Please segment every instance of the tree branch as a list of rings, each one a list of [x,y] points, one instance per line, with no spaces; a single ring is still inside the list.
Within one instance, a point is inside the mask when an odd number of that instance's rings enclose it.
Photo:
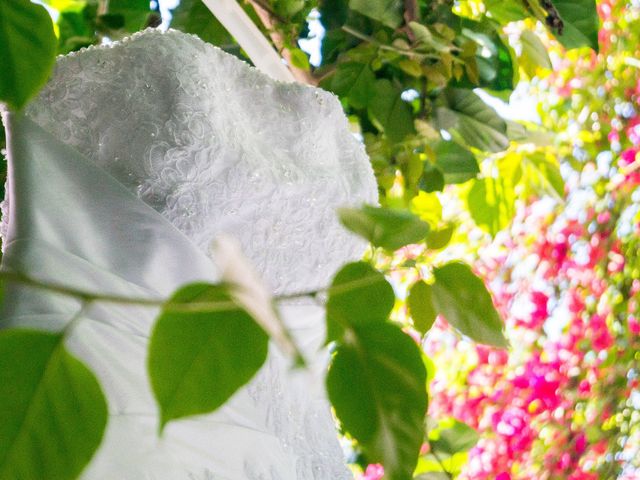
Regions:
[[[277,31],[278,19],[276,15],[269,9],[265,6],[261,0],[246,0],[253,8],[261,22],[268,32],[273,43],[282,56],[288,62],[288,67],[298,82],[313,85],[317,85],[317,81],[308,71],[295,67],[292,60],[292,56],[290,50],[285,45],[285,41],[282,35]]]
[[[410,22],[415,21],[419,21],[419,8],[417,0],[404,0],[404,12],[403,17],[405,21],[405,25],[404,29],[407,35],[411,42],[415,42],[415,36],[413,32],[409,26]]]

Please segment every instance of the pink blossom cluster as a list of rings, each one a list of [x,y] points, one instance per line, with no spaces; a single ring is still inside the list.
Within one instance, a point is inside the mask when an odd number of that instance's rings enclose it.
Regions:
[[[585,435],[588,425],[601,425],[613,414],[607,407],[591,405],[590,398],[605,388],[613,369],[603,366],[603,353],[615,351],[615,340],[610,323],[612,313],[607,291],[607,274],[619,270],[625,259],[615,257],[617,246],[606,229],[591,234],[584,225],[563,216],[536,215],[534,205],[520,212],[508,239],[481,253],[477,270],[492,287],[496,306],[505,316],[512,345],[511,352],[480,345],[474,345],[475,355],[461,383],[452,385],[451,379],[437,375],[432,385],[431,416],[452,416],[472,426],[482,433],[482,438],[470,454],[468,465],[461,478],[476,479],[524,479],[565,478],[575,480],[598,479],[595,467],[607,449],[607,435]],[[456,350],[442,344],[436,333],[427,348],[437,365],[456,355]],[[536,260],[530,271],[518,272],[515,266],[532,257]],[[630,315],[628,331],[637,336],[640,329],[636,316]],[[554,334],[546,332],[554,323],[563,323]],[[617,263],[612,268],[608,260],[613,253]],[[633,386],[630,382],[623,393],[627,395]],[[439,323],[436,328],[445,329],[446,325]],[[597,221],[595,211],[590,220]]]

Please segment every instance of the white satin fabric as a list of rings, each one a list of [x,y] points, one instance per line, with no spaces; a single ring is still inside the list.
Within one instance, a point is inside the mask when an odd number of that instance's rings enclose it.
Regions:
[[[275,293],[286,293],[323,286],[342,263],[358,257],[363,245],[336,222],[335,207],[376,201],[375,179],[361,146],[351,137],[337,99],[320,90],[276,82],[191,35],[147,31],[113,47],[92,49],[59,60],[54,78],[25,114],[3,114],[7,130],[9,170],[4,222],[2,268],[22,272],[40,280],[104,294],[146,298],[165,298],[184,282],[219,280],[216,262],[205,253],[215,235],[232,233]],[[282,316],[311,363],[308,371],[292,373],[288,360],[272,347],[265,367],[222,408],[211,414],[172,422],[158,438],[158,412],[146,377],[145,364],[148,335],[157,311],[150,308],[95,302],[85,311],[67,346],[95,372],[108,398],[110,416],[103,443],[82,478],[88,479],[172,479],[325,480],[349,479],[322,386],[328,353],[323,350],[324,310],[310,300],[279,305]],[[0,326],[61,330],[81,307],[77,299],[12,283],[6,291]]]

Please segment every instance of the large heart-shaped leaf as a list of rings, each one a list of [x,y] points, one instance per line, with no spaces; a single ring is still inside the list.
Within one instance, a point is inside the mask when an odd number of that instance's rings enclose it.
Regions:
[[[62,335],[28,330],[10,329],[0,333],[0,480],[31,479],[72,479],[77,477],[88,463],[99,445],[107,422],[107,407],[104,395],[93,373],[65,349]]]
[[[351,328],[348,342],[337,347],[327,378],[327,387],[329,398],[344,429],[356,439],[370,461],[383,463],[385,470],[385,478],[392,480],[410,480],[418,458],[423,438],[423,421],[427,406],[426,373],[419,348],[411,338],[394,325],[384,322],[355,327]]]
[[[181,288],[165,306],[153,329],[149,347],[148,368],[152,387],[161,412],[161,429],[170,420],[198,414],[211,412],[223,404],[255,375],[266,359],[268,347],[268,336],[247,312],[236,304],[224,286],[198,283]]]
[[[54,32],[51,18],[46,10],[40,5],[35,4],[28,0],[0,1],[0,101],[5,102],[12,108],[20,109],[33,97],[46,82],[54,64],[56,52],[57,42]]]
[[[393,289],[382,273],[376,270],[369,264],[365,262],[355,262],[346,265],[336,274],[329,290],[329,297],[327,303],[327,341],[339,340],[347,326],[359,325],[383,322],[387,320],[395,302],[395,295]]]
[[[503,323],[494,306],[490,295],[481,279],[476,276],[467,265],[457,262],[452,262],[433,270],[435,279],[432,298],[437,311],[445,317],[447,321],[461,332],[478,342],[505,348],[508,344],[503,333]]]

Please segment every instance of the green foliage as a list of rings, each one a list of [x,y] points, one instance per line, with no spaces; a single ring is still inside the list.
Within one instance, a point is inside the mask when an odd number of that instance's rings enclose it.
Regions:
[[[482,101],[474,92],[465,89],[449,88],[444,92],[442,105],[437,109],[437,123],[440,128],[450,131],[469,145],[478,149],[490,152],[499,152],[505,150],[509,145],[506,122],[489,106]]]
[[[249,314],[234,302],[226,287],[221,285],[193,284],[180,289],[166,304],[154,327],[149,345],[148,369],[153,391],[161,410],[161,429],[168,421],[191,415],[211,412],[226,402],[236,391],[253,377],[265,361],[268,348],[268,336]],[[195,307],[199,307],[197,311],[189,311]]]
[[[150,14],[149,0],[109,0],[108,9],[109,7],[109,16],[117,18],[117,25],[128,33],[135,32],[142,29],[147,25]]]
[[[490,295],[481,279],[476,276],[467,265],[457,262],[451,262],[441,267],[435,268],[433,272],[435,280],[433,287],[432,298],[437,311],[445,317],[447,321],[461,332],[477,342],[505,348],[508,344],[503,332],[503,324],[494,306]]]
[[[598,38],[599,18],[597,13],[595,0],[553,0],[553,5],[557,10],[563,22],[564,26],[562,34],[557,36],[558,40],[568,49],[577,48],[586,46],[598,52]]]
[[[357,440],[363,449],[369,461],[382,463],[385,467],[385,477],[394,480],[410,479],[416,464],[423,437],[421,425],[427,408],[426,371],[417,345],[396,326],[386,322],[355,326],[350,329],[334,353],[327,379],[327,388],[330,400],[344,429]]]
[[[387,26],[393,28],[399,26],[402,21],[402,0],[349,0],[349,7],[354,10]]]
[[[536,33],[525,29],[520,36],[520,40],[522,51],[520,58],[520,67],[526,72],[528,76],[532,78],[536,75],[538,68],[552,69],[551,61],[548,53],[544,45]]]
[[[522,172],[522,179],[526,179],[525,188],[525,193],[534,192],[542,192],[562,198],[564,197],[564,181],[560,173],[558,160],[556,157],[544,152],[535,152],[528,155],[523,156],[521,164]]]
[[[179,5],[172,12],[172,17],[171,26],[182,31],[198,35],[201,39],[214,45],[222,47],[234,45],[235,41],[220,22],[216,19],[201,0],[181,0]]]
[[[35,331],[10,329],[0,332],[0,439],[0,480],[28,479],[72,479],[77,477],[92,457],[101,440],[107,421],[107,405],[100,387],[92,372],[65,349],[63,335]]]
[[[515,21],[523,20],[529,16],[525,6],[520,0],[485,0],[484,3],[490,16],[503,24]]]
[[[354,108],[365,108],[371,99],[375,80],[375,76],[368,64],[356,62],[345,62],[338,65],[336,72],[332,78],[330,88],[333,92],[343,98],[347,98]]]
[[[427,333],[435,321],[437,314],[433,301],[433,290],[432,286],[423,281],[418,281],[411,287],[407,301],[408,308],[413,322],[414,328],[423,334]]]
[[[452,418],[446,418],[436,422],[429,417],[427,421],[428,434],[426,440],[429,446],[428,452],[420,458],[416,471],[420,473],[413,479],[439,479],[444,475],[448,478],[455,478],[460,472],[467,460],[468,451],[477,443],[479,436],[477,432],[467,425]]]
[[[429,230],[429,225],[410,212],[385,208],[379,208],[366,205],[359,209],[351,208],[342,208],[338,210],[340,220],[345,227],[366,239],[374,246],[384,248],[390,251],[396,250],[406,245],[419,242],[424,240]]]
[[[4,102],[10,107],[17,110],[21,109],[39,90],[46,82],[54,64],[56,49],[56,43],[51,18],[44,8],[27,0],[1,0],[0,5],[0,70],[0,101]]]
[[[336,274],[329,290],[330,295],[327,304],[327,321],[328,341],[338,340],[344,333],[345,329],[351,326],[383,322],[387,320],[394,304],[395,295],[391,286],[382,274],[365,262],[354,262],[346,265]]]
[[[510,223],[515,211],[516,199],[521,198],[527,199],[545,194],[561,200],[564,196],[564,182],[561,176],[558,161],[547,149],[542,148],[531,151],[521,152],[517,150],[510,150],[500,157],[488,163],[487,172],[493,170],[493,175],[482,178],[474,181],[467,193],[467,207],[475,223],[493,236],[503,229]]]
[[[444,179],[448,184],[461,183],[476,177],[479,172],[478,164],[474,155],[468,150],[455,142],[449,141],[439,141],[433,148],[436,158],[436,165],[440,168],[444,175]]]
[[[422,175],[419,180],[418,185],[419,189],[425,192],[429,193],[443,190],[445,186],[445,177],[441,169],[428,161],[424,163]]]
[[[406,135],[414,132],[411,109],[407,103],[402,100],[401,95],[402,91],[394,86],[389,80],[383,79],[376,81],[372,88],[372,95],[376,102],[368,102],[368,112],[371,122],[393,142],[399,142],[404,139]]]
[[[457,453],[470,450],[477,442],[479,438],[478,434],[474,429],[463,423],[454,419],[447,419],[439,423],[437,428],[430,430],[428,437],[431,451],[437,454],[441,454],[451,456]]]
[[[467,68],[467,79],[463,82],[458,82],[459,86],[471,88],[478,86],[496,91],[513,90],[515,74],[511,51],[503,41],[499,33],[499,25],[491,22],[487,19],[481,22],[477,22],[465,19],[462,23],[462,35],[476,44],[475,53],[475,60],[476,66],[472,74],[474,82],[468,77],[471,72]]]
[[[515,191],[511,182],[499,177],[497,178],[487,177],[475,181],[468,193],[467,198],[467,207],[475,223],[492,235],[496,234],[507,226],[511,220],[515,211]]]

